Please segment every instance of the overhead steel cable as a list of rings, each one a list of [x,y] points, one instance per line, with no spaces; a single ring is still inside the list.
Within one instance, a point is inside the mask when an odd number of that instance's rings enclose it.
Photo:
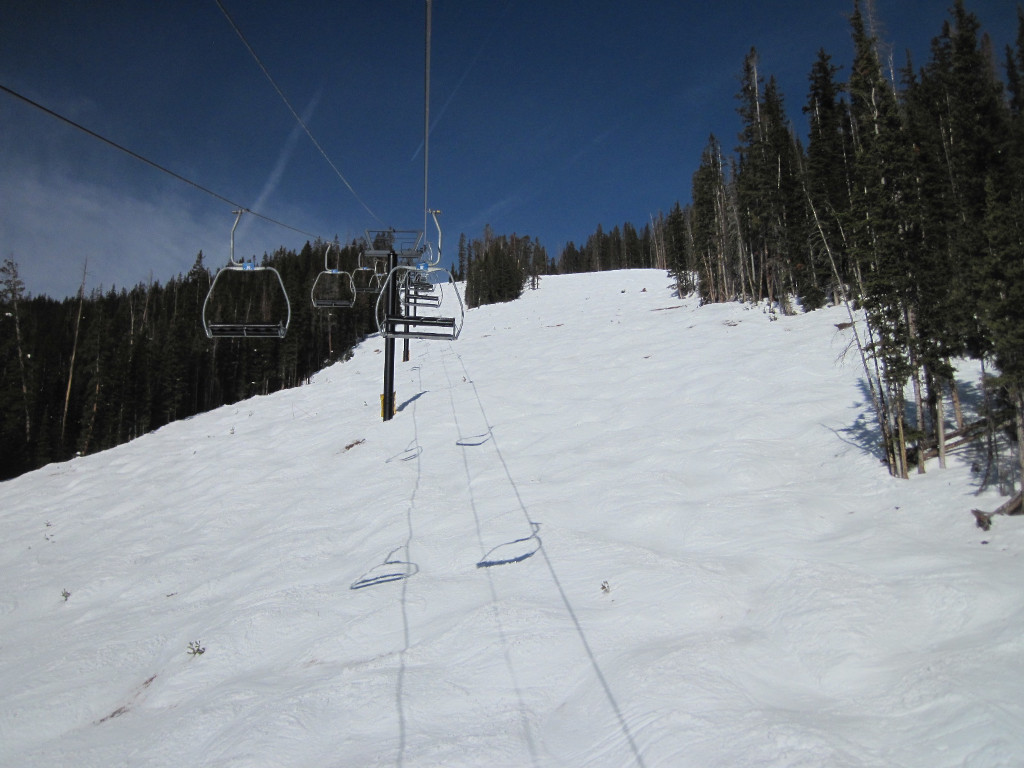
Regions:
[[[31,106],[144,163],[217,199],[230,205],[235,209],[240,209],[263,220],[294,232],[316,239],[318,235],[292,226],[273,218],[255,211],[155,162],[136,152],[58,113],[0,83],[1,90]]]
[[[366,204],[330,158],[287,98],[257,54],[237,25],[220,0],[215,0],[218,7],[253,58],[265,76],[287,107],[295,119],[305,132],[313,144],[338,177],[364,209],[380,224],[384,224],[383,220]]]
[[[423,229],[425,234],[427,229],[427,217],[429,209],[428,196],[429,144],[430,110],[430,104],[431,24],[431,0],[426,0],[425,27],[425,44],[424,115],[424,141],[423,145],[424,157],[423,169],[424,223]]]

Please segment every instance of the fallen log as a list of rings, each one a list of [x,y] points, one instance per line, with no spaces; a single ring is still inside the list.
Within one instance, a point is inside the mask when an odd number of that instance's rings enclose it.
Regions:
[[[985,419],[968,425],[962,430],[954,430],[946,432],[946,451],[950,452],[978,440],[984,435],[986,424]],[[923,440],[923,456],[925,461],[939,457],[939,452],[934,439]],[[1010,422],[1007,420],[996,425],[996,429],[1001,428]],[[917,452],[912,462],[916,463]]]
[[[1024,513],[1024,501],[1022,501],[1022,493],[1017,494],[992,512],[986,512],[977,509],[971,510],[974,516],[978,527],[986,531],[990,530],[992,517],[996,515],[1019,515]]]

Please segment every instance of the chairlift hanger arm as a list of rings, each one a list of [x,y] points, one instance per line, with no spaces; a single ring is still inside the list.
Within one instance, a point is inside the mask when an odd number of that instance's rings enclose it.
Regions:
[[[234,243],[235,231],[245,210],[246,209],[239,209],[231,212],[237,215],[231,230],[230,239],[230,248],[229,257],[231,265],[239,266],[242,264],[235,260],[234,251]]]
[[[430,209],[429,212],[431,215],[437,229],[437,251],[436,258],[428,261],[429,266],[437,266],[441,263],[442,249],[442,233],[438,218],[438,215],[441,214],[441,210],[437,209]]]

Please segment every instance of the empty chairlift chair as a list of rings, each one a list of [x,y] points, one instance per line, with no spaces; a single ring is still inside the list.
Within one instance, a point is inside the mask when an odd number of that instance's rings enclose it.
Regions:
[[[318,309],[349,308],[353,306],[356,300],[357,293],[352,274],[340,269],[340,252],[338,258],[338,268],[331,268],[328,263],[329,252],[333,244],[328,244],[324,258],[325,266],[323,271],[318,274],[311,289],[311,300],[313,307]]]
[[[358,265],[352,272],[353,285],[357,293],[379,295],[387,276],[387,258],[371,257],[362,252],[359,257]]]
[[[441,250],[441,238],[436,213],[432,212],[438,228],[438,247],[436,257],[429,248],[417,248],[396,252],[399,263],[389,274],[376,306],[376,316],[379,332],[386,338],[441,340],[455,341],[459,336],[464,322],[464,305],[454,279],[449,271],[439,266]],[[387,298],[393,294],[391,307]]]
[[[236,217],[231,233],[231,246],[229,262],[216,273],[203,304],[202,319],[207,338],[284,338],[291,320],[291,307],[283,281],[277,270],[270,266],[236,261],[234,254],[234,234],[243,211],[235,211]]]

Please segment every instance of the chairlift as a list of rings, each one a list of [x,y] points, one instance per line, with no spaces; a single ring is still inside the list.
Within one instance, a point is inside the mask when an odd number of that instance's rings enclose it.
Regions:
[[[355,304],[357,292],[353,277],[350,273],[340,269],[340,252],[338,258],[338,268],[331,268],[328,262],[329,252],[334,243],[328,243],[324,258],[324,270],[318,274],[311,289],[311,300],[313,307],[318,309],[347,308],[351,307]]]
[[[441,340],[455,341],[459,336],[464,322],[464,306],[454,278],[449,271],[439,266],[441,258],[441,230],[437,217],[438,211],[430,211],[438,231],[438,244],[436,257],[430,248],[417,249],[413,251],[407,250],[398,256],[407,263],[399,264],[390,271],[376,305],[376,316],[379,332],[386,338]],[[398,313],[388,312],[387,297],[391,289],[397,293]],[[418,263],[411,262],[418,257]]]
[[[207,338],[284,338],[291,320],[291,306],[282,278],[276,269],[268,265],[258,265],[253,262],[236,261],[234,254],[234,234],[244,210],[238,210],[231,231],[229,263],[218,270],[211,284],[203,304],[202,321]]]
[[[441,302],[441,293],[435,289],[435,285],[428,280],[425,270],[418,269],[409,274],[406,288],[404,292],[404,304],[415,306],[422,306],[439,307]]]
[[[387,257],[370,256],[360,253],[358,264],[351,274],[354,287],[357,293],[368,293],[376,295],[380,293],[387,276]]]
[[[386,283],[389,272],[389,259],[393,249],[400,254],[418,254],[419,242],[423,233],[389,229],[384,230],[364,230],[365,248],[359,253],[358,264],[352,274],[357,293],[380,294]]]

